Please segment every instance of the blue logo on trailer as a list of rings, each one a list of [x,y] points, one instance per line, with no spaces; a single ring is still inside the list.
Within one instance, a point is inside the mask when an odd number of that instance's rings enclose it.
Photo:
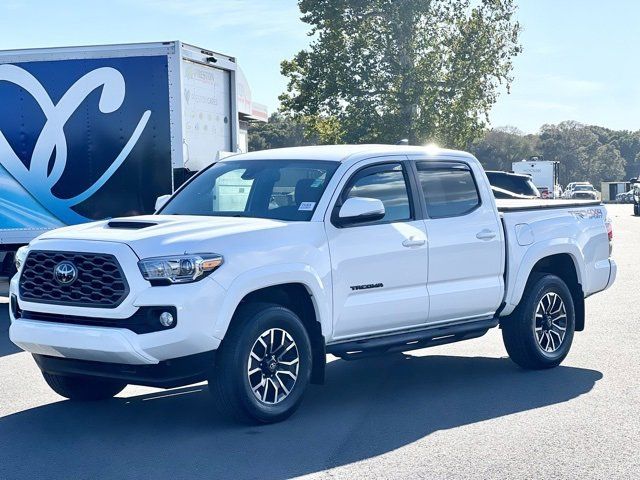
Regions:
[[[171,191],[171,172],[167,59],[163,56],[105,59],[66,60],[8,64],[0,65],[0,106],[0,228],[48,228],[116,216],[152,212],[156,196]]]

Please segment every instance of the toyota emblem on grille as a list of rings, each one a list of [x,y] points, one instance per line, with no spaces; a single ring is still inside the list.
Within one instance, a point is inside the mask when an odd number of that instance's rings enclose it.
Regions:
[[[78,271],[76,267],[73,263],[67,261],[63,261],[57,265],[54,269],[54,277],[57,282],[62,285],[69,285],[73,283],[78,277]]]

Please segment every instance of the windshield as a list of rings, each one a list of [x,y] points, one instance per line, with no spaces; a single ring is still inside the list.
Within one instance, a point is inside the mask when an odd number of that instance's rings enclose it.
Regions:
[[[574,187],[574,190],[579,191],[592,191],[594,190],[593,186],[587,185],[578,185]]]
[[[198,175],[176,194],[159,213],[173,215],[192,215],[264,218],[293,221],[309,221],[327,185],[339,163],[326,161],[294,160],[248,160],[219,162]]]

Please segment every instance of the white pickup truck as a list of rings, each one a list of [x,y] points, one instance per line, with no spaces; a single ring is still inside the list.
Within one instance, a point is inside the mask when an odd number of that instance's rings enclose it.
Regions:
[[[585,328],[584,298],[609,287],[616,277],[616,264],[610,258],[611,227],[600,202],[514,200],[497,205],[481,164],[468,153],[401,146],[359,145],[292,148],[236,155],[217,163],[191,179],[152,215],[109,220],[59,229],[40,236],[17,254],[18,274],[12,279],[10,291],[11,339],[16,345],[32,353],[48,384],[60,395],[77,401],[114,397],[128,384],[170,388],[207,380],[219,408],[239,419],[262,423],[283,420],[297,408],[309,383],[322,383],[327,352],[346,359],[409,350],[478,337],[500,325],[509,357],[526,369],[556,367],[568,354],[574,333]]]

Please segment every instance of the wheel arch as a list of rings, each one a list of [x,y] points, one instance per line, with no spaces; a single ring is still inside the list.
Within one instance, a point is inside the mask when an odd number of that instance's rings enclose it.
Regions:
[[[309,335],[313,351],[313,358],[312,383],[322,383],[324,379],[325,353],[325,337],[331,333],[331,321],[330,312],[331,300],[330,293],[323,287],[323,283],[318,275],[307,267],[301,270],[297,269],[290,269],[286,271],[280,268],[275,272],[250,272],[238,278],[228,290],[218,316],[215,326],[215,336],[223,340],[228,329],[235,319],[235,314],[240,306],[248,303],[259,302],[275,303],[291,310],[301,319]]]
[[[528,268],[524,269],[522,264],[514,287],[517,291],[513,293],[510,302],[515,308],[522,298],[531,278],[535,277],[538,274],[551,274],[556,276],[563,280],[571,292],[573,300],[575,312],[575,330],[580,331],[584,330],[585,316],[583,282],[583,277],[580,260],[583,256],[576,257],[576,253],[565,250],[558,253],[552,253],[538,258],[534,261],[527,262]]]

